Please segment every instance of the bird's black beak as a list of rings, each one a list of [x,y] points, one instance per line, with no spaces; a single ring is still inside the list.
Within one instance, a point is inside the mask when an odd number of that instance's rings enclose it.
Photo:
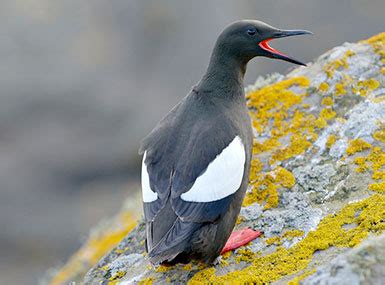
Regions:
[[[276,30],[272,32],[272,33],[268,38],[260,42],[259,45],[263,50],[267,51],[267,56],[270,57],[287,61],[296,64],[305,66],[307,65],[295,59],[290,57],[275,49],[270,46],[269,45],[269,41],[274,40],[272,39],[279,38],[293,36],[309,34],[313,34],[312,32],[305,30]]]

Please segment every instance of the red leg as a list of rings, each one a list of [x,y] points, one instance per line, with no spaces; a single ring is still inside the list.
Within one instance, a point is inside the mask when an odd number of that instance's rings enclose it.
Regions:
[[[262,232],[253,230],[254,229],[249,228],[245,228],[245,229],[234,231],[232,233],[221,252],[221,254],[238,248],[249,243],[251,241],[262,235]]]

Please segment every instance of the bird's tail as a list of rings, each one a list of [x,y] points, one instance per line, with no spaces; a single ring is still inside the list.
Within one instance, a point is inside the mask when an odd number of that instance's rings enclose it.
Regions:
[[[179,254],[186,253],[191,249],[191,239],[193,234],[201,225],[197,223],[189,222],[183,222],[181,219],[177,218],[173,225],[167,233],[151,250],[148,255],[152,264],[157,264],[166,262],[168,263],[173,261]]]

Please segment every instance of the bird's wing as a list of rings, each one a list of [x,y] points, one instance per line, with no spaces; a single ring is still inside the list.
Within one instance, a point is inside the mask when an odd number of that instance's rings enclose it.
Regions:
[[[186,103],[182,102],[173,109],[144,140],[140,150],[143,154],[142,173],[142,186],[144,215],[146,222],[147,240],[146,244],[151,260],[156,263],[163,260],[171,260],[189,244],[188,238],[205,222],[214,222],[227,211],[234,193],[240,188],[244,175],[246,156],[245,144],[242,140],[239,130],[232,121],[212,104],[200,104],[199,100]],[[188,96],[186,100],[192,100]]]
[[[210,140],[203,139],[198,143],[196,148],[192,148],[186,155],[185,159],[182,163],[178,164],[172,183],[171,196],[172,205],[175,212],[183,221],[198,222],[213,222],[226,212],[231,201],[232,195],[240,188],[243,178],[246,158],[246,154],[244,144],[239,136],[234,134],[230,136],[228,134],[221,139],[217,138],[218,132],[210,135],[215,137]],[[205,146],[206,143],[213,143],[208,145]]]
[[[174,114],[162,120],[158,126],[143,143],[142,150],[144,152],[142,168],[142,186],[145,217],[147,221],[153,221],[157,215],[170,199],[174,213],[183,221],[200,222],[214,221],[227,210],[231,197],[239,188],[243,179],[246,157],[245,145],[234,126],[224,118],[219,117],[209,120],[205,118],[197,119],[193,122],[187,116],[179,116],[178,110],[173,110]],[[181,127],[177,124],[183,121],[182,117],[186,119]]]

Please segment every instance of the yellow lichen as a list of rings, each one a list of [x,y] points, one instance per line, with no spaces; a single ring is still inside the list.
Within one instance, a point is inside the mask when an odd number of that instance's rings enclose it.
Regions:
[[[321,104],[327,106],[332,106],[333,104],[334,103],[332,98],[330,97],[325,97],[321,100]]]
[[[333,134],[331,134],[327,139],[326,143],[326,147],[329,149],[334,145],[337,140],[337,136]]]
[[[272,164],[276,162],[277,161],[283,161],[295,156],[299,155],[306,151],[312,144],[312,143],[308,141],[305,135],[297,134],[293,134],[290,139],[290,145],[287,147],[282,149],[278,149],[277,151],[272,154],[271,163]]]
[[[185,265],[184,265],[182,269],[186,271],[191,271],[192,269],[192,265],[193,264],[189,263]]]
[[[82,275],[86,273],[88,269],[95,265],[99,260],[103,256],[121,241],[131,230],[136,224],[136,217],[130,213],[124,212],[123,211],[109,227],[102,232],[93,234],[79,251],[73,255],[67,263],[53,278],[50,282],[50,285],[65,284],[69,282],[76,275]]]
[[[381,73],[385,75],[385,67],[382,67],[381,69]]]
[[[219,263],[221,267],[225,267],[229,266],[229,261],[225,259],[221,258],[220,260],[219,258]]]
[[[385,142],[385,129],[381,130],[379,130],[374,132],[373,134],[373,138],[379,141],[384,142]]]
[[[109,282],[109,284],[114,285],[112,284],[116,284],[118,280],[122,279],[126,274],[126,272],[124,271],[117,271],[115,275],[110,277],[109,280],[112,281],[116,281],[114,282]]]
[[[364,97],[368,95],[368,91],[371,91],[377,89],[380,85],[380,83],[376,80],[372,78],[371,79],[360,81],[352,88],[352,90],[354,93],[358,93],[362,96]]]
[[[346,152],[348,155],[352,155],[358,152],[361,152],[367,149],[371,148],[371,144],[361,139],[355,139],[350,141],[349,140],[349,144],[346,150]]]
[[[302,154],[309,149],[318,137],[318,131],[326,127],[329,121],[335,117],[336,113],[329,107],[323,110],[318,118],[312,113],[303,112],[303,105],[302,101],[303,97],[307,96],[305,92],[299,94],[294,92],[291,87],[296,86],[298,90],[309,87],[310,83],[308,79],[304,77],[296,77],[266,86],[251,92],[246,95],[247,99],[253,126],[257,132],[264,135],[265,139],[254,140],[253,145],[253,160],[250,172],[250,183],[252,187],[252,191],[247,194],[243,205],[247,206],[255,202],[262,204],[267,209],[278,206],[278,190],[282,187],[290,188],[295,182],[292,175],[285,177],[278,170],[273,168],[281,162]],[[275,179],[276,174],[278,176],[277,180],[289,179],[286,186]],[[264,162],[268,157],[268,165],[263,165],[258,157],[264,157]],[[281,145],[281,141],[289,139],[289,144]],[[263,169],[269,169],[269,167],[274,169],[269,172],[264,172]],[[320,88],[325,88],[325,84]]]
[[[250,114],[253,120],[253,126],[260,134],[269,126],[269,122],[273,119],[277,129],[281,128],[280,123],[285,119],[287,110],[293,106],[302,102],[302,96],[295,93],[288,89],[293,86],[308,87],[310,83],[308,79],[304,77],[297,77],[286,80],[284,80],[274,84],[266,86],[258,90],[248,93],[246,96],[248,100],[248,106],[252,109],[257,109],[259,112],[251,112]]]
[[[277,139],[275,138],[268,138],[262,143],[260,143],[256,140],[254,140],[253,145],[253,154],[255,155],[264,152],[269,151],[278,147],[281,145]]]
[[[328,121],[329,120],[333,119],[333,117],[334,119],[336,115],[336,111],[335,113],[331,108],[325,108],[323,109],[322,109],[320,113],[320,117]]]
[[[237,218],[236,223],[236,225],[238,225],[242,223],[243,221],[244,223],[245,218],[243,216],[239,215]]]
[[[374,147],[370,153],[367,157],[356,157],[353,161],[359,167],[354,171],[359,172],[363,172],[369,170],[370,167],[369,164],[371,165],[371,169],[373,172],[372,179],[382,182],[374,183],[370,184],[368,187],[370,190],[382,193],[385,192],[385,170],[381,170],[385,164],[385,152],[379,147]]]
[[[302,237],[304,234],[305,233],[301,230],[296,229],[292,230],[289,230],[285,232],[284,231],[283,238],[289,239],[287,240],[292,240],[294,238],[298,237]]]
[[[356,165],[358,165],[358,166],[355,170],[356,172],[361,173],[367,171],[369,169],[369,165],[366,162],[366,158],[364,157],[357,157],[353,160]]]
[[[372,178],[375,180],[385,180],[384,171],[380,171],[385,164],[385,152],[379,147],[374,147],[367,157],[356,157],[353,161],[358,167],[355,172],[363,172],[369,170],[371,165],[371,169],[373,172]],[[371,188],[375,187],[377,186],[371,186],[373,187]]]
[[[274,236],[276,237],[267,238],[265,241],[266,245],[280,245],[282,244],[281,240],[279,236]]]
[[[262,170],[263,165],[259,159],[256,158],[251,161],[250,173],[249,177],[249,181],[252,183],[258,180],[259,178],[259,174]]]
[[[153,283],[153,278],[149,277],[144,279],[143,278],[140,282],[139,280],[139,285],[152,285]]]
[[[354,51],[350,50],[348,50],[347,52],[346,50],[345,56],[350,57],[356,54]]]
[[[338,96],[345,95],[347,93],[345,87],[345,85],[341,83],[336,83],[335,88],[335,94]]]
[[[369,184],[369,189],[373,191],[381,193],[385,193],[385,181],[379,183],[375,183]]]
[[[375,171],[372,176],[372,179],[377,180],[385,180],[385,170],[383,171]]]
[[[327,249],[331,247],[352,247],[360,243],[370,232],[379,233],[385,230],[385,196],[377,194],[359,202],[348,204],[336,214],[332,214],[325,217],[319,224],[316,230],[311,232],[302,240],[290,248],[279,247],[275,252],[261,257],[254,257],[251,265],[243,269],[231,272],[217,277],[215,273],[215,268],[211,267],[205,270],[199,272],[190,280],[190,284],[198,284],[201,282],[218,284],[225,283],[230,283],[235,280],[241,283],[247,283],[262,284],[271,283],[285,276],[297,273],[307,268],[315,252]],[[347,224],[356,224],[354,228],[347,229],[343,226]]]
[[[226,259],[225,260],[227,259],[232,255],[233,251],[229,251],[221,255],[222,259]]]
[[[326,127],[327,125],[327,121],[323,118],[318,118],[315,122],[315,127],[319,129],[322,129]]]
[[[275,171],[276,173],[275,182],[287,188],[292,188],[295,184],[296,181],[294,175],[289,171],[282,167],[277,167]]]
[[[319,86],[319,90],[323,92],[325,92],[329,90],[329,86],[326,82],[322,82]]]
[[[284,239],[288,240],[292,240],[297,237],[302,237],[304,234],[304,232],[300,230],[296,229],[292,230],[285,231],[281,237],[279,236],[274,236],[266,239],[265,241],[266,245],[281,245],[283,240]]]
[[[166,272],[170,270],[171,268],[171,266],[159,265],[161,266],[159,266],[154,270],[157,272]]]
[[[374,51],[381,56],[381,62],[385,63],[384,58],[385,60],[385,32],[378,34],[366,40],[360,42],[363,42],[369,44],[373,47]]]
[[[335,60],[327,63],[323,68],[323,69],[326,74],[328,78],[332,78],[334,75],[335,71],[341,69],[341,68],[346,69],[349,67],[348,62],[348,58],[355,54],[353,51],[349,50],[345,52],[345,53],[342,57]]]
[[[295,178],[293,174],[289,171],[281,167],[277,167],[277,168],[270,172],[265,174],[258,174],[253,176],[253,180],[250,179],[250,183],[253,185],[252,191],[247,193],[243,202],[243,206],[248,206],[256,202],[262,203],[266,201],[265,208],[266,209],[278,206],[278,189],[282,187],[288,188],[292,188],[295,184]]]
[[[316,272],[316,269],[311,269],[306,271],[300,275],[294,278],[288,282],[288,285],[299,285],[301,281],[308,277]]]
[[[372,169],[373,171],[377,171],[381,169],[385,164],[385,152],[379,147],[374,147],[369,155],[368,154],[367,160],[371,162],[372,164]]]
[[[266,174],[268,175],[261,176],[260,180],[256,181],[253,185],[252,191],[247,193],[243,202],[243,206],[246,207],[256,202],[262,203],[266,201],[265,208],[266,209],[278,206],[278,199],[277,186],[274,181],[274,179],[271,174]]]
[[[240,263],[241,261],[246,262],[248,263],[253,261],[255,259],[256,255],[254,252],[249,249],[245,248],[240,248],[242,249],[237,250],[237,254],[235,258],[236,263]]]
[[[357,173],[361,173],[366,172],[369,168],[369,166],[365,164],[365,165],[360,166],[355,169],[355,170]]]

